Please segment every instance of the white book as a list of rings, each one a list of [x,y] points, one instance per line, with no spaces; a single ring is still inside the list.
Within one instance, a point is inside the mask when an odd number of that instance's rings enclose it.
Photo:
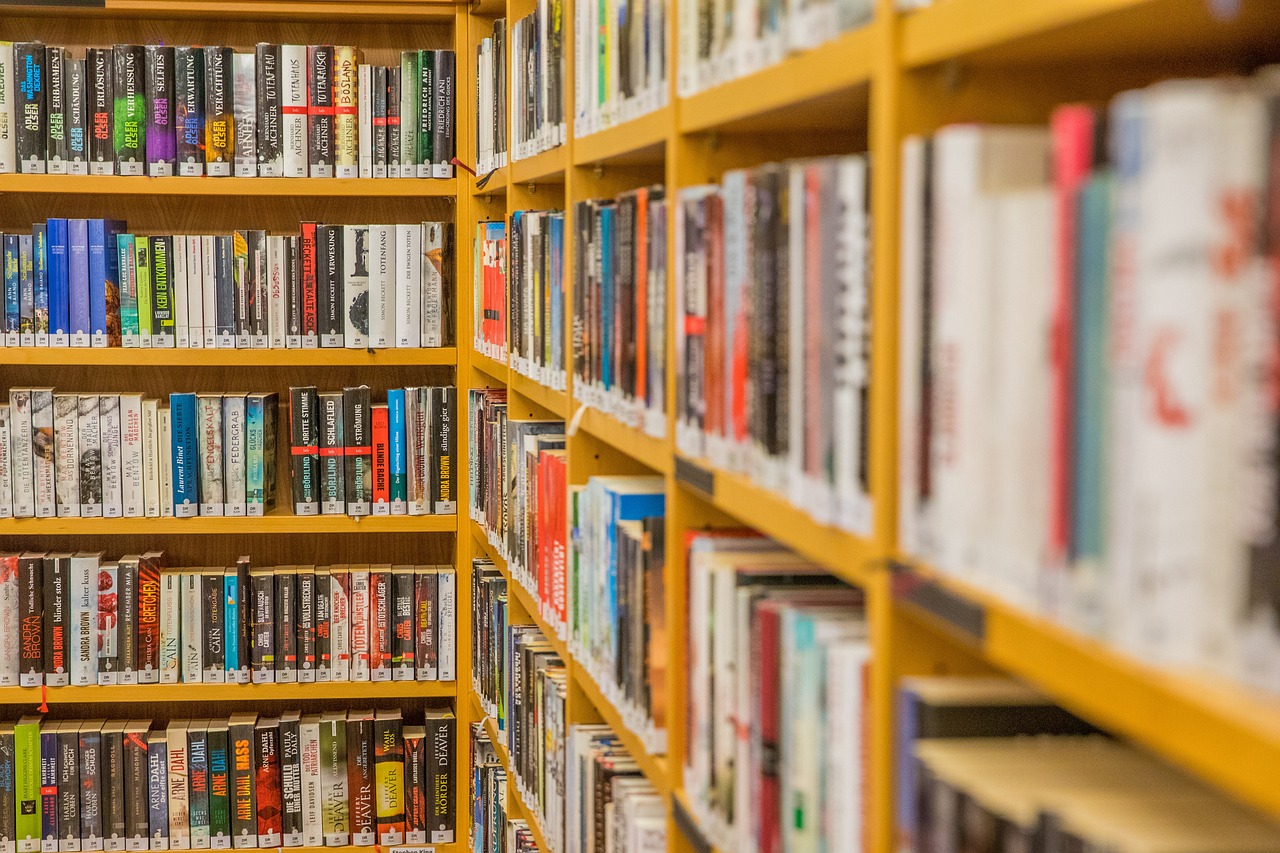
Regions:
[[[246,400],[244,395],[230,394],[222,396],[222,447],[223,465],[224,515],[241,517],[246,515],[246,443],[245,422]]]
[[[362,225],[348,225],[343,227],[343,266],[342,297],[346,303],[344,307],[344,344],[346,348],[367,349],[369,340],[369,228]]]
[[[371,677],[370,670],[370,598],[369,571],[367,566],[361,567],[351,566],[350,574],[350,681],[369,681]]]
[[[78,422],[79,486],[80,491],[78,497],[81,517],[99,517],[103,516],[101,427],[100,422],[100,397],[96,395],[79,395],[78,400]],[[3,500],[0,498],[0,513],[3,513]],[[5,485],[0,476],[0,490]]]
[[[373,157],[372,152],[373,132],[371,103],[372,105],[372,78],[373,66],[366,64],[359,64],[358,69],[358,174],[359,178],[373,178]]]
[[[31,389],[11,389],[10,394],[10,436],[11,442],[10,465],[12,477],[13,515],[18,518],[35,517],[34,466],[31,409]]]
[[[15,75],[14,58],[12,42],[0,41],[0,174],[17,172],[16,136]]]
[[[336,572],[331,576],[330,621],[331,662],[332,682],[344,682],[350,680],[351,646],[350,628],[351,622],[350,573],[345,571],[340,574]]]
[[[395,312],[396,274],[396,225],[370,225],[369,230],[369,283],[368,290],[369,346],[376,349],[392,347],[395,343],[396,331]]]
[[[53,389],[32,389],[30,394],[35,513],[35,517],[55,517],[56,513],[54,442]]]
[[[161,518],[160,497],[161,493],[159,420],[158,411],[158,401],[154,399],[143,399],[142,404],[143,500],[145,518]]]
[[[182,637],[182,575],[175,571],[162,571],[160,577],[160,592],[159,607],[160,625],[159,684],[177,684],[180,680],[181,661],[183,656]]]
[[[188,288],[188,266],[189,262],[188,251],[188,237],[174,234],[172,241],[172,266],[170,272],[170,290],[172,297],[174,316],[174,345],[179,348],[190,348],[190,304]]]
[[[175,288],[185,288],[187,317],[186,346],[197,349],[204,348],[204,304],[203,281],[204,270],[203,249],[203,239],[199,236],[187,236],[180,238],[185,248],[185,280],[175,279]],[[180,337],[179,346],[183,345]]]
[[[10,423],[10,406],[7,402],[0,405],[0,518],[8,518],[13,516],[13,509],[11,436]]]
[[[322,816],[322,794],[320,768],[320,715],[308,714],[302,717],[299,728],[302,785],[301,789],[303,833],[302,845],[309,847],[320,847],[324,842]]]
[[[267,241],[268,275],[268,328],[269,348],[285,349],[288,320],[288,295],[289,279],[292,273],[289,265],[291,258],[287,250],[288,240],[285,236],[268,236]]]
[[[213,349],[218,347],[217,322],[216,265],[216,239],[210,235],[199,237],[201,244],[201,282],[204,348]]]
[[[197,398],[199,422],[197,436],[200,459],[200,516],[223,516],[225,497],[223,459],[223,407],[221,394],[200,394]]]
[[[58,393],[54,395],[53,420],[53,449],[55,473],[55,505],[57,517],[80,517],[79,490],[78,395]]]
[[[321,760],[322,815],[331,809],[343,818],[347,817],[347,810],[338,804],[349,803],[348,777],[339,762]],[[325,846],[332,847],[348,846],[351,839],[349,820],[337,820],[330,820],[326,830],[337,830],[325,832]],[[337,734],[346,726],[346,712],[324,713],[320,720],[321,732],[333,732],[330,736],[336,741]]]
[[[456,574],[452,567],[443,567],[438,577],[438,646],[437,653],[438,661],[437,674],[440,681],[456,681],[456,612],[457,608],[456,593]]]
[[[187,721],[180,720],[170,722],[166,728],[169,790],[169,810],[170,820],[169,833],[171,849],[179,850],[191,849],[190,814],[190,807],[188,781],[189,777]]]
[[[307,111],[308,101],[307,78],[307,46],[286,44],[281,46],[283,83],[282,92],[283,144],[284,148],[284,177],[306,177],[308,169],[308,144]]]
[[[0,556],[0,566],[4,567],[0,575],[0,686],[8,686],[15,687],[20,685],[21,650],[19,629],[20,623],[20,610],[17,562],[18,558],[17,552]]]
[[[923,509],[919,486],[919,475],[923,449],[920,433],[922,381],[921,362],[923,311],[925,208],[924,202],[926,142],[921,136],[910,136],[903,140],[901,154],[902,184],[900,205],[899,312],[898,483],[897,540],[904,553],[911,556],[921,556],[921,513]]]
[[[252,53],[233,53],[233,69],[234,153],[234,173],[236,177],[258,177],[258,159],[256,149],[256,121],[257,117],[256,98],[256,54]]]
[[[421,251],[421,226],[416,224],[397,224],[396,229],[396,311],[396,347],[421,347],[422,264]]]
[[[98,600],[98,569],[104,553],[81,552],[73,555],[70,564],[70,597],[71,613],[70,634],[71,662],[69,683],[74,686],[97,685],[98,658],[97,643]]]
[[[121,465],[121,481],[123,517],[145,517],[144,491],[144,444],[143,403],[141,394],[129,393],[120,395]]]
[[[866,399],[870,365],[868,349],[869,333],[869,227],[866,207],[867,189],[867,162],[862,156],[849,156],[838,159],[836,194],[840,201],[840,220],[837,238],[838,319],[835,344],[837,355],[833,406],[836,424],[847,424],[847,428],[834,430],[835,495],[837,525],[860,535],[870,535],[871,506],[869,493],[862,487],[864,476],[862,446],[867,437],[862,434],[862,399]]]
[[[158,408],[157,415],[159,487],[157,498],[160,508],[161,517],[174,517],[172,483],[172,457],[171,412],[170,407]]]
[[[421,347],[439,347],[444,345],[445,333],[444,325],[445,319],[444,305],[446,282],[445,276],[448,260],[445,256],[446,250],[448,223],[438,222],[423,222],[422,227],[422,255],[421,270],[423,303],[421,316],[422,328]]]
[[[123,453],[120,396],[116,394],[106,394],[99,397],[99,418],[102,456],[102,516],[108,518],[117,518],[123,516]]]
[[[182,653],[180,672],[182,683],[201,683],[203,679],[203,609],[202,576],[199,571],[180,573],[180,598]]]

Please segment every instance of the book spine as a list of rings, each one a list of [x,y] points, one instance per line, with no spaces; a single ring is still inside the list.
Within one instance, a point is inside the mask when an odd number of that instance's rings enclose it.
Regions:
[[[282,45],[281,58],[283,68],[282,100],[281,109],[283,124],[283,174],[287,177],[306,177],[308,173],[309,152],[308,145],[308,65],[307,48],[302,45]]]
[[[419,107],[420,100],[419,87],[418,50],[401,52],[400,73],[400,177],[405,178],[417,177],[416,158],[418,149]]]
[[[367,567],[352,567],[350,571],[350,681],[370,681],[370,599],[369,572]]]
[[[229,569],[227,575],[233,577],[233,582],[225,581],[235,592],[238,655],[236,663],[238,668],[233,672],[229,671],[228,678],[236,683],[247,684],[252,682],[252,653],[254,642],[254,597],[249,557],[241,557],[233,570]],[[229,595],[228,607],[232,606]]]
[[[333,567],[331,570],[330,621],[332,670],[332,680],[336,682],[350,680],[351,647],[350,638],[351,623],[350,574],[346,567]]]
[[[204,111],[205,127],[205,171],[207,175],[223,177],[231,175],[235,152],[234,75],[234,55],[231,48],[218,46],[204,47],[205,93],[205,107]]]
[[[172,499],[175,517],[194,517],[198,515],[200,506],[199,473],[200,469],[199,434],[200,425],[198,400],[194,393],[175,393],[170,395],[172,462]]]
[[[425,844],[427,840],[427,794],[424,759],[424,743],[425,737],[422,727],[407,727],[403,727],[403,737],[405,788],[404,804],[405,822],[405,844]]]
[[[372,712],[352,712],[347,723],[347,762],[351,840],[354,845],[366,846],[377,844],[377,829],[375,796],[373,723]]]
[[[119,683],[119,604],[118,565],[115,561],[101,564],[97,573],[96,623],[97,627],[98,685],[113,685]]]
[[[430,471],[434,514],[456,514],[455,451],[456,389],[452,386],[432,388],[432,410],[431,417],[432,437]]]
[[[203,659],[204,645],[202,636],[203,626],[203,586],[202,577],[199,572],[184,572],[181,576],[181,590],[182,648],[181,677],[182,683],[203,683]]]
[[[387,177],[397,179],[400,175],[401,137],[401,70],[399,66],[386,67],[386,117],[387,159]]]
[[[423,280],[422,307],[422,345],[428,347],[444,346],[449,337],[446,327],[448,318],[445,306],[447,284],[445,270],[450,260],[447,254],[449,247],[448,232],[449,224],[439,222],[427,222],[422,224],[422,273]]]
[[[207,730],[209,823],[210,849],[230,849],[232,845],[232,826],[231,821],[229,735],[226,723],[214,721]]]
[[[79,464],[78,481],[79,514],[83,517],[101,517],[103,513],[103,488],[100,419],[100,397],[96,395],[82,395],[77,398],[77,437]],[[7,441],[8,435],[0,436]],[[4,479],[7,480],[7,465]]]
[[[69,662],[67,658],[67,633],[69,610],[68,585],[69,579],[69,559],[62,556],[50,556],[45,558],[43,567],[44,635],[42,639],[44,656],[44,683],[49,686],[66,686],[69,682]]]
[[[396,305],[396,346],[417,348],[422,345],[421,323],[422,301],[422,230],[420,225],[396,225],[396,283],[395,287]]]
[[[257,108],[255,54],[232,54],[232,105],[234,134],[233,171],[236,177],[256,177],[258,167],[257,144]]]
[[[246,443],[245,439],[246,425],[246,397],[239,395],[222,396],[222,452],[224,463],[223,480],[224,502],[224,515],[242,517],[246,515]]]
[[[452,178],[454,174],[453,162],[456,145],[455,117],[456,56],[453,50],[437,50],[435,54],[435,71],[434,75],[435,93],[434,99],[435,117],[433,124],[432,160],[432,178]]]
[[[315,348],[319,346],[318,331],[319,326],[318,313],[318,290],[317,225],[313,222],[301,222],[299,266],[300,282],[300,292],[301,344],[302,348]]]
[[[303,327],[302,316],[303,311],[301,256],[301,237],[296,234],[285,238],[286,257],[283,263],[283,271],[286,287],[285,347],[292,349],[302,348]]]
[[[413,681],[416,675],[416,646],[413,632],[415,612],[414,607],[415,577],[411,566],[398,566],[393,569],[391,577],[391,656],[392,678],[397,681]]]
[[[431,798],[428,811],[428,833],[430,843],[454,843],[455,806],[454,775],[454,717],[450,715],[441,717],[428,717],[425,744],[425,780],[431,792]]]
[[[268,307],[266,314],[266,330],[269,348],[283,349],[287,346],[289,282],[292,268],[292,256],[289,251],[289,239],[282,236],[269,236],[266,243],[266,253],[268,274],[265,279]]]
[[[334,88],[334,47],[322,45],[308,46],[308,75],[307,82],[309,99],[308,110],[309,175],[314,178],[334,177],[334,123],[335,119]]]
[[[275,682],[280,683],[297,683],[297,650],[297,582],[296,575],[292,567],[277,567],[274,574],[275,588]]]
[[[274,683],[276,667],[275,590],[274,575],[268,570],[254,569],[251,573],[251,580],[253,600],[253,632],[251,654],[252,683]]]
[[[117,581],[119,593],[118,612],[117,664],[120,684],[137,684],[138,600],[139,565],[137,557],[127,558],[120,559],[118,566]]]
[[[263,177],[284,177],[284,148],[282,112],[284,97],[282,70],[283,48],[280,44],[259,43],[256,47],[256,58],[257,138],[256,142],[258,174]]]
[[[41,830],[40,793],[41,774],[39,722],[37,718],[26,717],[15,726],[15,797],[17,806],[16,829],[17,848],[20,853],[37,853],[40,849]]]
[[[20,642],[20,685],[24,687],[37,687],[43,684],[44,657],[43,648],[43,630],[44,610],[42,577],[43,573],[43,556],[39,554],[33,555],[24,555],[19,558],[18,575]]]
[[[81,847],[83,851],[99,851],[103,849],[103,823],[101,779],[102,751],[101,723],[83,723],[78,731],[80,816],[81,826]],[[0,734],[0,754],[7,744],[12,749],[11,735]],[[7,817],[0,822],[7,830],[9,823]],[[4,803],[0,808],[14,808],[10,804]],[[3,757],[0,757],[0,767],[4,764]]]
[[[117,267],[120,275],[117,280],[120,308],[121,346],[128,348],[136,348],[140,346],[140,326],[138,312],[135,237],[129,234],[118,234],[116,246]]]
[[[158,404],[156,400],[142,400],[142,433],[144,513],[146,517],[160,517],[159,497],[160,493],[158,420]]]
[[[80,853],[82,832],[79,805],[79,745],[78,726],[74,723],[64,723],[59,729],[57,739],[57,789],[58,793],[57,820],[59,830],[58,853]]]
[[[175,48],[158,45],[146,45],[145,50],[145,84],[147,123],[145,137],[148,174],[154,177],[174,175],[177,157],[174,106],[175,84]]]
[[[258,844],[257,810],[255,798],[254,721],[246,722],[233,718],[229,730],[229,751],[231,770],[231,823],[234,849],[252,848]]]
[[[115,158],[113,129],[114,111],[114,54],[111,48],[89,47],[86,52],[88,147],[89,174],[106,175],[115,174]]]
[[[31,292],[29,302],[25,282],[27,277],[23,276],[23,286],[21,312],[23,320],[20,337],[22,346],[49,346],[49,268],[52,255],[52,247],[49,240],[49,222],[33,224],[32,235],[33,244],[32,249],[33,272]]]
[[[55,473],[55,512],[58,517],[80,517],[79,495],[78,418],[78,395],[57,393],[53,399],[53,453]]]
[[[430,515],[432,506],[430,487],[429,458],[431,444],[430,425],[430,399],[431,389],[427,387],[406,388],[406,453],[408,501],[408,515]]]
[[[340,46],[333,49],[333,79],[335,115],[334,120],[334,173],[338,177],[354,178],[359,176],[359,73],[358,69],[359,55],[356,47]]]
[[[15,111],[22,116],[15,129],[15,148],[19,172],[30,174],[46,174],[46,143],[45,132],[46,110],[46,57],[45,46],[38,42],[22,42],[13,44],[16,87]]]
[[[192,849],[190,811],[191,795],[190,784],[189,746],[186,722],[171,722],[166,729],[166,744],[168,760],[169,836],[171,849],[178,850]]]
[[[343,226],[342,272],[342,289],[343,338],[346,348],[365,349],[370,348],[370,305],[369,226]]]
[[[189,235],[179,239],[185,244],[186,260],[186,281],[178,281],[177,286],[186,288],[187,316],[187,336],[188,346],[195,349],[206,349],[206,323],[213,323],[216,315],[216,298],[211,280],[209,288],[210,300],[214,302],[214,313],[206,318],[205,273],[206,263],[205,259],[206,241],[203,236]]]
[[[290,388],[290,399],[292,486],[294,512],[298,515],[317,515],[320,510],[320,472],[318,396],[313,386]]]
[[[88,219],[69,219],[68,224],[68,295],[67,329],[70,347],[90,347],[89,243]]]
[[[137,310],[137,345],[141,348],[151,348],[153,344],[153,313],[151,279],[151,247],[149,238],[138,234],[133,241],[134,254],[133,268]]]
[[[369,665],[371,681],[384,682],[392,680],[391,668],[392,644],[391,640],[392,612],[393,603],[389,566],[371,568],[369,576]]]
[[[379,712],[374,721],[374,771],[376,790],[377,843],[381,845],[398,845],[405,842],[405,756],[401,722],[398,712],[385,713]]]
[[[87,85],[86,74],[86,59],[70,59],[66,61],[64,74],[66,83],[65,90],[67,100],[66,113],[66,130],[68,150],[68,162],[67,169],[69,174],[88,175],[88,166],[86,104]],[[4,145],[0,138],[0,146]]]
[[[372,121],[373,81],[373,66],[361,63],[358,67],[358,173],[360,178],[373,178],[373,130]]]
[[[205,118],[206,98],[205,49],[201,47],[177,46],[174,50],[174,93],[175,157],[179,176],[200,176],[204,174],[205,151]]]
[[[343,398],[342,392],[323,392],[318,395],[319,409],[319,444],[321,513],[341,515],[346,512],[345,497]]]
[[[346,846],[351,842],[351,828],[348,801],[348,787],[346,722],[343,715],[324,715],[320,725],[321,814],[325,846]]]
[[[329,567],[317,567],[315,574],[315,592],[314,601],[316,682],[332,682],[332,656],[331,615],[332,583],[331,571]]]
[[[206,287],[213,291],[213,310],[211,314],[214,334],[212,342],[214,347],[226,349],[236,348],[236,293],[235,288],[236,270],[235,236],[223,234],[212,237],[212,252],[206,262]],[[210,343],[206,333],[206,347]]]
[[[370,515],[372,500],[372,431],[370,404],[370,392],[368,386],[345,388],[342,396],[343,406],[342,431],[345,436],[345,490],[346,514],[355,517]]]
[[[47,288],[46,297],[48,346],[60,347],[69,345],[69,330],[70,326],[69,305],[70,272],[69,267],[69,241],[68,220],[64,218],[52,218],[47,221]],[[40,334],[40,295],[37,291],[37,335]],[[37,336],[37,344],[41,342]]]
[[[144,475],[143,444],[143,410],[141,394],[123,394],[119,398],[120,417],[121,477],[122,513],[123,517],[143,517],[145,513],[143,489]]]
[[[250,299],[253,292],[252,271],[249,252],[249,230],[236,230],[231,234],[232,244],[233,326],[234,336],[234,348],[247,349],[252,345],[251,334]]]
[[[417,100],[416,104],[418,123],[416,135],[417,143],[416,153],[413,158],[417,177],[424,178],[432,177],[434,130],[436,112],[433,105],[435,90],[435,50],[419,50],[417,66],[418,71]]]
[[[211,849],[211,829],[209,739],[205,721],[192,721],[187,727],[186,733],[189,780],[189,803],[188,812],[190,843],[192,849]]]
[[[414,620],[414,628],[416,676],[417,681],[438,681],[437,637],[438,599],[438,573],[421,566],[415,571]]]
[[[344,346],[345,323],[344,319],[343,268],[344,226],[318,226],[316,230],[317,246],[316,258],[317,298],[317,320],[320,348],[340,348]]]
[[[282,842],[282,806],[279,743],[279,724],[277,718],[263,718],[258,720],[255,730],[254,768],[255,772],[254,788],[257,824],[257,842],[259,847],[280,847]]]
[[[58,853],[58,799],[57,780],[58,758],[58,737],[54,724],[44,723],[40,733],[40,789],[41,835],[40,850],[44,853]]]
[[[372,66],[370,88],[371,95],[370,110],[371,139],[372,178],[386,178],[388,162],[387,131],[387,67],[380,66]]]
[[[403,515],[407,513],[407,491],[405,409],[406,389],[389,389],[387,393],[388,404],[389,496],[392,515]]]
[[[11,467],[13,502],[13,514],[15,518],[34,517],[35,513],[34,479],[33,426],[31,415],[32,395],[30,389],[12,389],[9,394],[10,404]]]
[[[119,395],[101,395],[99,399],[99,426],[101,446],[102,514],[105,518],[121,517],[123,513],[122,495],[123,463],[122,428]]]
[[[188,238],[184,235],[170,236],[171,263],[172,267],[169,278],[169,285],[173,310],[173,339],[171,345],[184,349],[200,347],[199,342],[193,344],[191,340],[192,314],[192,306],[189,299],[189,276],[188,267],[192,260],[189,249]],[[198,299],[194,307],[198,312],[200,303]]]
[[[182,654],[181,585],[181,574],[173,571],[167,571],[160,574],[159,621],[160,644],[159,665],[159,683],[168,684],[179,684]]]
[[[156,348],[173,347],[176,342],[176,320],[174,307],[173,278],[173,238],[169,236],[155,236],[150,239],[150,279],[152,299],[152,346]]]
[[[170,845],[169,830],[168,767],[167,742],[163,737],[153,735],[148,738],[148,806],[149,850],[168,850]]]
[[[226,632],[224,572],[218,569],[204,571],[199,577],[202,607],[202,640],[203,644],[201,665],[203,683],[225,683],[227,679],[226,670]]]
[[[304,842],[303,801],[303,781],[300,724],[297,713],[281,717],[279,724],[280,778],[282,820],[281,825],[282,844],[286,847],[301,847]]]
[[[153,556],[144,556],[139,564],[138,597],[138,683],[143,684],[159,683],[161,639],[160,629],[161,613],[160,607],[161,589],[161,574],[159,564]]]
[[[145,142],[146,120],[145,93],[145,60],[144,47],[137,45],[115,45],[114,50],[114,79],[113,83],[114,105],[113,135],[117,175],[143,175],[145,171],[146,146]]]
[[[104,728],[103,739],[104,764],[103,783],[104,848],[108,851],[122,851],[126,849],[126,822],[124,728],[121,724],[114,727]]]
[[[368,346],[375,349],[392,347],[395,340],[395,225],[372,225],[368,228],[370,248],[368,294]]]
[[[456,677],[456,575],[451,567],[442,567],[437,580],[438,605],[439,605],[437,620],[438,632],[437,660],[438,664],[438,678],[442,681],[453,681]]]
[[[98,567],[98,556],[91,554],[77,554],[71,558],[69,585],[70,621],[70,643],[71,654],[69,683],[78,686],[97,684],[97,653],[96,642]],[[5,615],[5,591],[4,567],[0,567],[0,619]],[[0,664],[0,673],[5,673],[7,666]],[[8,680],[0,677],[0,684]],[[12,669],[16,677],[17,666]]]
[[[145,727],[135,728],[131,727],[125,732],[124,743],[125,828],[126,850],[135,851],[148,850],[149,829],[148,762],[147,732]]]
[[[244,451],[246,516],[259,517],[264,516],[266,509],[264,458],[265,437],[264,430],[264,398],[260,395],[250,395],[244,399]]]
[[[13,44],[5,41],[0,47],[0,173],[17,173],[16,134],[15,124],[18,117],[15,111],[15,72]],[[12,836],[8,836],[4,843],[12,842]]]
[[[311,567],[299,567],[297,574],[297,618],[296,623],[297,681],[305,683],[314,683],[316,679],[316,574]]]
[[[69,60],[69,53],[64,47],[46,47],[46,118],[45,122],[46,136],[46,161],[48,174],[67,174],[69,151],[66,129],[66,88],[65,65]]]
[[[198,418],[197,448],[200,458],[200,467],[197,482],[199,490],[199,514],[203,516],[224,516],[225,500],[223,430],[223,405],[221,395],[200,393],[197,397]]]
[[[389,482],[390,484],[388,420],[388,409],[386,405],[373,405],[372,410],[372,514],[376,516],[389,516],[391,512]]]

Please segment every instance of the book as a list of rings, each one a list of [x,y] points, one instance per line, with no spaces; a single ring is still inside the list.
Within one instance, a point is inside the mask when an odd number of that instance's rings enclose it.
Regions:
[[[175,135],[175,156],[178,174],[185,176],[200,176],[204,174],[205,162],[205,120],[206,98],[205,51],[202,47],[174,46],[174,75],[173,108]]]
[[[232,48],[220,46],[204,47],[205,95],[204,122],[205,130],[205,173],[210,176],[224,177],[232,174],[236,149],[235,112],[235,79],[234,54]]]
[[[144,56],[146,112],[147,121],[145,133],[147,174],[153,177],[174,175],[177,159],[176,114],[175,107],[176,79],[175,48],[161,45],[146,45]]]
[[[117,175],[145,175],[146,142],[145,51],[141,45],[114,45],[114,73],[112,89],[115,103],[112,125]]]
[[[308,72],[307,89],[309,94],[307,131],[309,175],[314,178],[334,176],[335,91],[334,62],[335,50],[333,46],[311,45],[307,47]]]

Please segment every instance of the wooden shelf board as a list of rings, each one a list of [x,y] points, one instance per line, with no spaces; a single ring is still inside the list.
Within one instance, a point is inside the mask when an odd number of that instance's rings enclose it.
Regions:
[[[665,143],[671,129],[671,107],[667,106],[634,119],[573,140],[573,162],[575,166],[585,166],[610,162],[634,164],[650,164],[663,162],[665,155]]]
[[[689,460],[682,457],[676,461],[676,480],[682,481],[682,469],[711,475],[714,493],[709,494],[699,485],[688,480],[683,481],[719,509],[808,559],[825,567],[834,574],[855,585],[866,585],[872,574],[871,562],[878,556],[876,546],[867,538],[816,522],[810,515],[781,496],[756,484],[744,476],[719,470],[704,460]]]
[[[284,196],[299,197],[392,197],[407,198],[422,197],[455,198],[458,179],[376,179],[166,177],[70,175],[0,174],[0,193],[126,195],[223,196],[252,197]]]
[[[571,665],[572,676],[597,711],[623,743],[628,752],[636,761],[646,778],[663,797],[669,792],[671,785],[666,756],[650,755],[641,739],[626,725],[621,714],[601,691],[591,675],[575,660]]]
[[[948,0],[905,16],[901,28],[902,62],[908,69],[959,58],[978,63],[1069,63],[1086,70],[1092,60],[1156,62],[1167,67],[1198,58],[1229,65],[1236,59],[1254,57],[1260,49],[1274,54],[1275,41],[1280,34],[1280,8],[1275,3],[1244,0],[1240,13],[1233,18],[1216,18],[1205,3],[1186,0]]]
[[[482,354],[472,349],[470,356],[472,366],[489,378],[506,386],[510,371],[506,364],[498,360]]]
[[[95,704],[165,702],[218,702],[225,701],[246,702],[283,700],[305,702],[366,699],[375,700],[395,700],[419,697],[456,697],[456,682],[346,682],[291,684],[160,684],[50,687],[42,693],[42,688],[0,687],[0,705],[38,705],[45,697],[52,708],[60,704]]]
[[[717,130],[729,132],[772,132],[865,125],[870,81],[876,64],[879,23],[873,23],[848,32],[816,48],[793,55],[776,64],[686,98],[679,99],[679,129],[683,134]]]
[[[47,348],[23,347],[19,348],[0,348],[0,364],[17,365],[74,365],[148,367],[189,366],[224,366],[243,367],[266,366],[379,366],[456,365],[457,352],[454,347],[411,349],[386,349],[373,352],[353,349],[261,349],[256,350],[163,348],[146,350],[118,348]]]
[[[510,169],[510,182],[514,185],[545,183],[563,183],[568,159],[568,146],[562,145],[537,154],[532,157],[514,161]]]
[[[516,393],[532,401],[540,407],[567,421],[569,415],[569,402],[567,392],[554,390],[511,369],[508,376],[508,387],[510,392]]]
[[[472,690],[473,707],[482,720],[485,729],[508,779],[508,813],[511,813],[510,804],[513,799],[519,810],[519,816],[526,820],[539,850],[551,853],[558,853],[549,846],[543,833],[539,815],[524,802],[523,796],[516,782],[517,776],[510,756],[497,728],[497,721],[483,712],[483,707]]]
[[[422,2],[407,2],[403,0],[297,0],[230,0],[186,2],[179,0],[105,0],[104,7],[79,7],[19,6],[13,14],[34,15],[72,15],[120,18],[154,18],[264,20],[304,20],[320,16],[329,21],[371,21],[404,22],[453,18],[457,4],[445,0],[426,0]]]
[[[1065,707],[1109,731],[1129,739],[1223,788],[1226,792],[1280,819],[1280,789],[1275,784],[1275,769],[1280,766],[1280,698],[1262,695],[1214,676],[1166,671],[1140,662],[1101,643],[1025,611],[962,582],[921,568],[894,578],[898,601],[916,581],[929,582],[981,611],[983,624],[981,635],[961,634],[992,664],[1035,685]],[[951,623],[935,615],[926,616],[947,626]],[[921,612],[915,605],[905,604],[915,612]]]
[[[669,440],[654,438],[637,428],[629,427],[610,415],[598,409],[587,407],[578,426],[580,430],[647,466],[656,472],[664,474],[672,470],[673,448]]]
[[[262,517],[130,518],[0,518],[0,536],[97,535],[246,534],[388,533],[419,533],[456,531],[457,515],[403,516],[370,516],[359,519],[336,515],[298,516],[285,512],[276,511]]]

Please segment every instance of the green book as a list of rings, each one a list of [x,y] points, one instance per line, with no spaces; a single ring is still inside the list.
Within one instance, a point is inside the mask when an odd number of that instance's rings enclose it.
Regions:
[[[121,321],[121,334],[123,346],[137,348],[139,333],[137,290],[135,263],[135,236],[130,234],[118,234],[117,241],[119,276],[119,294]]]
[[[145,132],[146,112],[144,76],[144,48],[140,45],[115,45],[113,49],[114,65],[114,104],[113,139],[119,175],[142,175],[145,171]]]
[[[435,112],[434,105],[436,82],[434,78],[436,63],[434,50],[423,49],[418,52],[419,75],[418,100],[417,172],[418,177],[430,177],[433,158],[433,144]]]
[[[152,307],[153,345],[157,347],[172,347],[176,341],[176,334],[173,301],[172,260],[172,236],[152,236],[150,240],[150,279],[152,298]]]
[[[402,51],[401,56],[401,94],[400,117],[401,153],[401,177],[416,177],[420,99],[419,92],[419,51]]]
[[[152,293],[150,269],[151,265],[150,240],[144,236],[134,240],[134,248],[137,309],[136,309],[140,346],[148,348],[152,345],[153,323]]]
[[[40,716],[24,716],[15,727],[15,799],[17,804],[16,827],[17,849],[20,853],[38,853],[41,846],[41,774],[40,751]]]

